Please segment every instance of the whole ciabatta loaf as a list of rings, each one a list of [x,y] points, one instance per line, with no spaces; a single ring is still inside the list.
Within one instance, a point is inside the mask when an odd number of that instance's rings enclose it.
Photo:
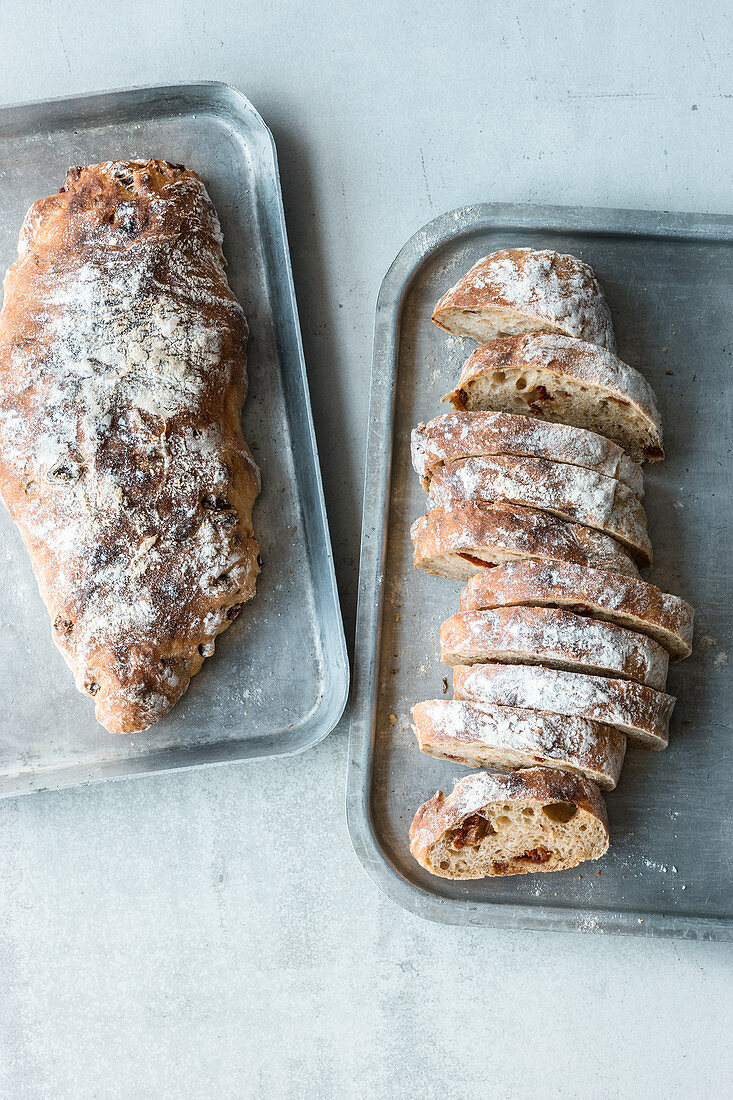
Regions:
[[[447,799],[440,790],[417,810],[410,829],[410,850],[416,861],[433,874],[450,879],[469,879],[569,869],[586,860],[597,859],[607,852],[609,841],[608,820],[603,797],[594,782],[582,776],[544,768],[531,768],[508,774],[474,773],[462,778]]]
[[[468,458],[486,456],[519,456],[553,461],[583,468],[597,474],[617,479],[629,487],[637,497],[643,497],[643,475],[641,467],[629,458],[619,446],[594,432],[561,424],[542,422],[534,418],[495,411],[463,411],[440,415],[414,429],[411,436],[411,452],[413,465],[427,491],[433,477],[445,463]]]
[[[254,594],[259,550],[252,528],[252,506],[259,490],[259,474],[241,432],[240,415],[246,392],[246,320],[226,281],[220,225],[202,182],[192,171],[160,161],[133,161],[70,169],[62,191],[33,205],[22,228],[17,260],[7,273],[0,325],[0,491],[25,541],[53,626],[53,638],[74,672],[78,688],[95,698],[97,719],[116,733],[145,729],[171,708],[214,647],[214,640]]]
[[[533,332],[557,332],[615,350],[615,340],[610,312],[597,278],[589,266],[574,256],[547,250],[538,251],[526,248],[508,248],[491,254],[478,261],[439,302],[433,314],[433,322],[455,335],[471,337],[481,343],[503,336]]]
[[[555,334],[535,334],[494,340],[477,349],[465,363],[458,385],[447,397],[457,410],[490,410],[522,415],[590,430],[607,437],[621,447],[637,462],[658,461],[664,458],[661,420],[653,390],[640,373],[606,350],[590,343]]]
[[[461,593],[461,611],[483,610],[504,606],[556,606],[611,622],[652,637],[669,652],[675,661],[690,655],[692,645],[694,609],[683,600],[637,578],[610,571],[554,561],[508,561],[492,569],[482,570],[471,579]]]

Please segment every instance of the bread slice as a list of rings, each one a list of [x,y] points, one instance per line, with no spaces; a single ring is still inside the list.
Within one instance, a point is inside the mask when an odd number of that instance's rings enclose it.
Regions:
[[[603,723],[530,709],[452,700],[432,700],[416,704],[412,710],[413,727],[421,751],[473,767],[492,767],[511,770],[539,765],[573,772],[586,776],[604,789],[613,789],[618,782],[626,747],[626,736]]]
[[[437,470],[431,480],[429,494],[434,504],[448,508],[462,501],[481,503],[507,502],[548,512],[564,520],[594,528],[618,540],[628,549],[640,565],[646,566],[652,563],[652,549],[648,534],[643,506],[631,490],[619,480],[578,467],[545,459],[505,456],[480,456],[447,463]]]
[[[573,256],[552,251],[523,248],[508,248],[493,253],[479,260],[438,302],[432,318],[437,325],[458,336],[469,336],[481,343],[503,336],[534,332],[559,332],[615,351],[615,340],[610,311],[595,274],[587,264]]]
[[[598,621],[556,608],[507,607],[489,611],[460,612],[445,621],[440,629],[441,661],[449,665],[466,665],[487,662],[527,664],[542,664],[555,668],[634,680],[661,691],[665,686],[668,664],[668,653],[652,639],[607,622]]]
[[[546,512],[508,504],[480,505],[466,502],[454,505],[451,509],[436,507],[412,523],[411,536],[414,546],[414,567],[429,573],[466,580],[480,570],[512,560],[533,559],[566,562],[638,576],[636,565],[621,545],[613,539],[588,527],[568,523]]]
[[[416,811],[410,830],[410,850],[417,862],[432,874],[449,879],[473,879],[569,869],[587,860],[597,860],[609,849],[609,830],[605,802],[597,786],[585,777],[553,769],[531,768],[508,774],[472,773],[461,779],[447,798],[439,791]]]
[[[461,593],[461,611],[483,610],[506,606],[553,606],[567,609],[628,628],[653,638],[669,652],[673,661],[688,657],[692,649],[694,609],[682,599],[639,579],[603,570],[556,561],[525,560],[508,562],[495,568],[482,570],[471,579]]]
[[[459,410],[497,410],[588,429],[605,436],[624,449],[633,460],[655,462],[664,458],[661,421],[653,390],[639,372],[617,358],[610,352],[593,344],[554,334],[539,334],[494,340],[477,349],[465,363],[458,385],[446,398]]]
[[[620,480],[640,498],[643,494],[643,474],[640,466],[629,458],[618,445],[591,431],[561,424],[546,423],[529,417],[500,412],[454,412],[439,416],[413,430],[411,440],[412,463],[425,488],[429,489],[430,479],[443,463],[471,457],[509,455],[546,459],[579,467]]]
[[[676,701],[674,697],[628,680],[569,672],[535,665],[501,664],[487,664],[454,667],[453,682],[455,699],[472,700],[484,706],[492,704],[510,708],[529,708],[543,714],[549,712],[556,716],[561,729],[564,718],[586,720],[613,728],[651,749],[664,749],[668,742],[669,721]]]

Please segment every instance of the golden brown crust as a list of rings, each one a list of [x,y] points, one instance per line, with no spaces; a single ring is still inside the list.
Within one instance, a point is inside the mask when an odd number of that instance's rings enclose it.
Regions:
[[[192,171],[160,161],[134,161],[70,169],[61,192],[35,203],[20,234],[19,257],[7,274],[0,326],[0,492],[23,536],[53,624],[53,637],[75,674],[80,689],[95,697],[97,718],[115,733],[144,729],[170,709],[213,649],[215,639],[254,593],[259,551],[252,527],[252,506],[259,490],[259,473],[241,433],[240,415],[246,392],[246,320],[226,281],[218,220],[201,180]]]

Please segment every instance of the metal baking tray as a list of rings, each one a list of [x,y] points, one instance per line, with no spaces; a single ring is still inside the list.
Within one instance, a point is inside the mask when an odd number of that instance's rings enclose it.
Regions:
[[[203,177],[221,220],[230,281],[250,325],[249,366],[250,392],[244,412],[245,432],[261,468],[263,489],[253,515],[264,562],[256,596],[217,643],[217,655],[207,662],[170,715],[144,734],[114,737],[94,721],[92,701],[78,694],[61,655],[51,642],[50,627],[20,536],[2,507],[0,517],[0,796],[97,780],[302,751],[326,735],[341,717],[348,691],[348,664],[318,463],[273,137],[245,96],[221,83],[196,83],[171,87],[141,88],[0,109],[0,266],[4,270],[14,258],[20,224],[31,202],[60,188],[68,166],[125,158],[163,158],[192,167]]]
[[[541,207],[489,204],[458,209],[429,223],[405,245],[384,279],[377,302],[365,487],[347,800],[349,826],[355,849],[371,877],[393,900],[423,917],[450,923],[722,939],[733,939],[733,767],[731,651],[733,471],[731,465],[733,349],[733,218],[661,212]],[[460,583],[414,572],[408,526],[426,507],[425,495],[409,463],[409,429],[441,412],[440,397],[455,384],[461,364],[475,344],[446,336],[429,321],[434,303],[479,257],[512,244],[574,252],[596,268],[613,310],[621,357],[641,368],[658,394],[666,435],[667,461],[648,470],[646,504],[656,557],[649,578],[666,590],[681,594],[697,607],[695,649],[692,658],[670,667],[669,690],[678,697],[668,751],[659,754],[630,747],[619,788],[607,797],[613,841],[607,857],[572,871],[461,883],[432,877],[411,859],[407,830],[416,808],[438,788],[448,791],[467,769],[420,754],[410,729],[409,710],[415,701],[441,696],[444,669],[437,660],[439,623],[456,610]]]

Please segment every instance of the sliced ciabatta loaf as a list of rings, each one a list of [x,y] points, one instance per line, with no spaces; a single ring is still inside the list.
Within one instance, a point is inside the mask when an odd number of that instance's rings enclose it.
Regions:
[[[640,373],[608,351],[586,342],[555,334],[539,334],[494,340],[477,349],[465,363],[458,385],[447,397],[456,408],[462,410],[493,410],[519,414],[587,429],[605,436],[620,446],[637,462],[662,460],[664,456],[661,421],[653,390]]]
[[[532,768],[508,774],[472,773],[461,779],[447,799],[440,790],[416,812],[410,830],[410,850],[417,862],[434,875],[454,879],[468,879],[570,869],[584,861],[597,859],[607,852],[609,844],[608,818],[603,797],[596,785],[585,777],[552,769]]]
[[[607,622],[599,621],[556,608],[532,607],[504,607],[489,611],[460,612],[445,621],[440,629],[441,661],[449,665],[467,665],[485,662],[537,664],[568,670],[635,680],[661,691],[665,686],[668,664],[668,653],[652,639]]]
[[[414,546],[414,567],[429,573],[467,580],[479,570],[508,561],[527,559],[568,562],[638,576],[636,565],[621,545],[613,539],[591,528],[566,522],[546,512],[507,504],[481,505],[465,502],[448,509],[436,507],[412,523],[411,536]]]
[[[610,310],[594,272],[587,264],[573,256],[552,251],[523,248],[510,248],[495,252],[479,260],[439,301],[433,313],[433,322],[455,335],[471,337],[481,343],[503,336],[533,332],[559,332],[615,350],[615,340]]]
[[[642,566],[652,564],[652,553],[643,506],[633,492],[620,481],[579,467],[544,459],[509,456],[481,456],[456,460],[438,468],[430,481],[429,497],[437,505],[449,508],[464,500],[480,504],[501,501],[543,510],[570,522],[585,525],[601,531],[623,543]]]
[[[625,735],[602,723],[529,709],[453,700],[431,700],[416,704],[412,710],[413,727],[421,751],[473,767],[492,767],[511,770],[539,765],[578,773],[591,779],[604,789],[614,789],[621,771],[626,745]]]
[[[429,489],[430,479],[442,464],[460,459],[485,455],[512,455],[546,459],[584,468],[622,481],[639,497],[643,497],[643,474],[639,464],[631,460],[618,445],[591,431],[566,425],[543,422],[529,417],[499,412],[463,412],[443,414],[413,429],[411,440],[412,463],[425,488]]]
[[[482,570],[471,579],[461,593],[461,611],[483,610],[506,606],[556,606],[611,622],[652,637],[669,652],[675,661],[690,655],[692,647],[694,609],[680,598],[639,579],[604,570],[555,561],[526,560],[508,562],[495,568]]]
[[[455,667],[453,676],[454,692],[456,700],[472,700],[482,705],[495,704],[502,708],[529,708],[545,715],[548,711],[555,717],[561,730],[565,720],[588,720],[618,730],[651,749],[664,749],[668,744],[669,722],[676,698],[630,680],[569,672],[535,665],[488,663]]]

